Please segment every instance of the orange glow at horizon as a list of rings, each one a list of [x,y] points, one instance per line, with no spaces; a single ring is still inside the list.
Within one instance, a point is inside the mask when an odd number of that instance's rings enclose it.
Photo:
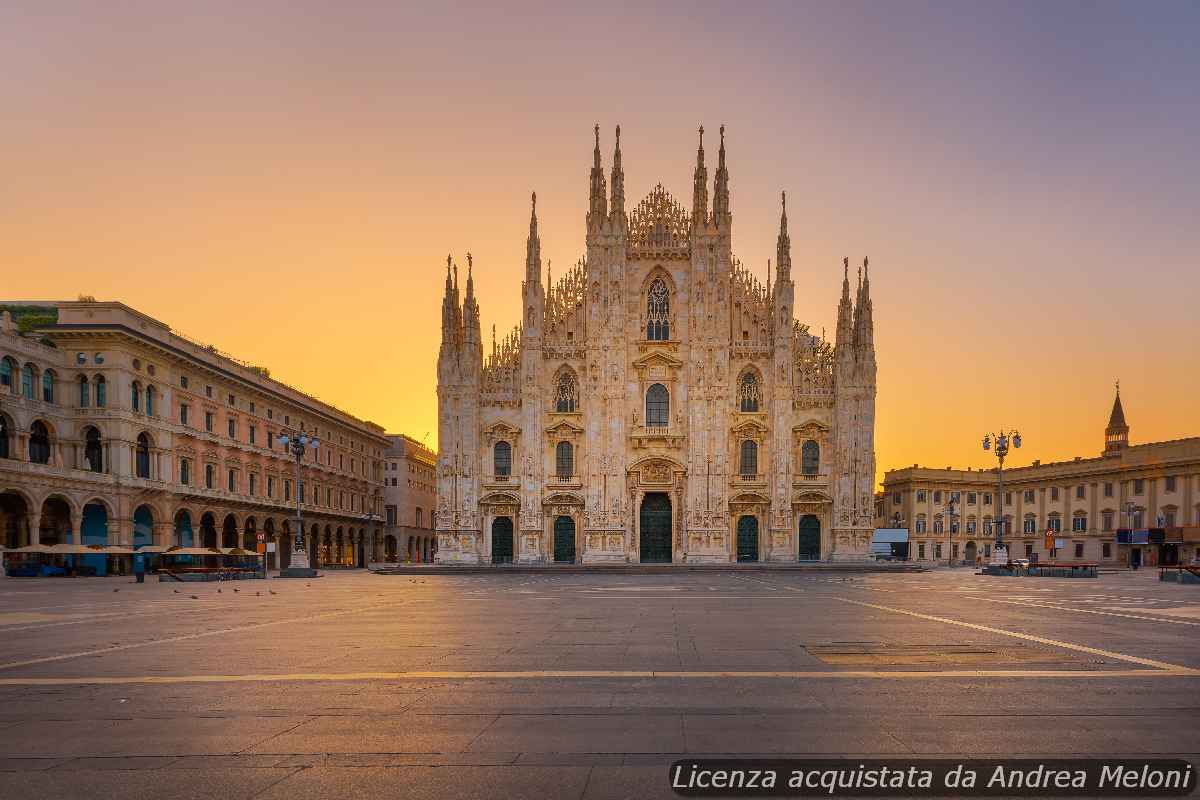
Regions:
[[[780,189],[787,189],[797,318],[833,338],[843,259],[870,256],[878,371],[876,445],[878,472],[906,466],[994,467],[979,440],[1002,426],[1020,428],[1025,441],[1011,465],[1099,455],[1117,377],[1134,444],[1199,434],[1200,370],[1196,370],[1200,175],[1188,133],[1200,125],[1193,92],[1200,75],[1179,21],[1156,30],[1152,61],[1121,33],[1124,18],[1090,32],[1097,47],[1076,49],[1026,26],[1015,11],[974,7],[972,19],[913,13],[885,25],[869,8],[763,6],[760,17],[680,18],[663,13],[660,27],[575,9],[541,9],[535,27],[524,16],[484,8],[465,16],[452,10],[264,3],[254,9],[216,3],[185,11],[133,4],[118,10],[81,3],[72,11],[0,10],[0,26],[19,35],[0,57],[0,92],[9,102],[0,144],[9,155],[0,221],[0,300],[117,299],[347,411],[436,446],[436,365],[446,253],[464,265],[471,251],[486,350],[517,323],[531,190],[536,190],[543,259],[558,275],[582,256],[593,122],[600,121],[605,172],[611,168],[613,128],[619,122],[629,210],[659,181],[689,208],[698,127],[726,126],[735,255],[763,278],[774,252]],[[594,42],[619,43],[619,58],[585,56]],[[710,197],[717,145],[706,140]],[[1096,65],[1092,49],[1124,67]],[[1044,19],[1050,33],[1071,20]]]

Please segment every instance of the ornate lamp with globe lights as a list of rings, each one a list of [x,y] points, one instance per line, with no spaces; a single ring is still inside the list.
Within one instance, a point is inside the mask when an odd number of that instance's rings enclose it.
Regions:
[[[1022,441],[1020,433],[1014,430],[1006,433],[1002,428],[998,434],[988,434],[983,437],[982,446],[985,451],[992,451],[994,442],[994,452],[998,459],[998,472],[999,488],[997,498],[999,528],[996,534],[991,563],[1000,565],[1008,563],[1008,554],[1003,540],[1005,524],[1004,507],[1003,462],[1009,451],[1009,447],[1020,448]]]
[[[309,558],[305,547],[301,500],[301,486],[300,465],[306,451],[316,451],[319,443],[318,437],[292,431],[280,433],[275,440],[287,451],[295,457],[294,480],[296,507],[296,528],[289,567],[280,571],[280,577],[312,578],[318,575],[317,570],[311,567]]]

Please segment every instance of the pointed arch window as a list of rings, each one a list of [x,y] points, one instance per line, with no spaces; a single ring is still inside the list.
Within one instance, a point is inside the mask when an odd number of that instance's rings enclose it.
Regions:
[[[106,406],[106,381],[103,375],[98,375],[95,379],[95,401],[98,408]]]
[[[802,474],[807,475],[816,475],[819,473],[820,461],[820,448],[818,443],[813,440],[807,440],[802,447]]]
[[[669,394],[666,388],[661,384],[656,383],[649,388],[646,395],[646,427],[666,427],[669,423]]]
[[[660,278],[655,278],[650,285],[647,295],[647,340],[654,341],[665,341],[670,339],[670,323],[669,319],[670,305],[670,298],[669,291],[664,281]]]
[[[560,413],[568,413],[576,411],[578,403],[578,385],[574,373],[568,370],[564,370],[557,379],[556,387],[555,410]]]
[[[758,447],[756,442],[752,440],[745,440],[741,442],[739,470],[740,474],[744,477],[749,477],[757,474],[757,465]]]
[[[500,441],[495,444],[493,452],[494,466],[494,476],[507,476],[511,475],[512,461],[512,449],[511,444],[506,441]]]
[[[136,455],[136,476],[145,479],[150,479],[150,443],[149,436],[143,432],[137,436]]]
[[[761,394],[760,387],[756,374],[747,371],[739,380],[737,391],[740,412],[757,412],[760,408]]]
[[[100,432],[95,427],[89,427],[85,433],[84,466],[86,470],[98,473],[103,473],[103,450]]]
[[[79,408],[86,408],[89,404],[89,382],[87,376],[83,375],[78,377],[79,397]]]
[[[48,464],[50,460],[50,439],[48,427],[42,421],[36,421],[31,425],[29,444],[29,458],[32,463]]]
[[[46,369],[42,375],[42,400],[47,403],[53,403],[55,398],[55,374],[52,370]]]
[[[560,479],[565,480],[570,478],[573,474],[573,447],[571,443],[566,441],[561,441],[556,446],[556,476]]]

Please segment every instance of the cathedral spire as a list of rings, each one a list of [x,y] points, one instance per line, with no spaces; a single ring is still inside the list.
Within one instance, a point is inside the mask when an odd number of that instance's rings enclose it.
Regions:
[[[731,219],[728,180],[728,172],[726,168],[724,137],[725,127],[721,125],[720,130],[720,141],[718,167],[715,178],[713,205],[713,221],[717,227],[727,226]]]
[[[595,225],[600,225],[607,216],[607,205],[605,176],[602,168],[599,141],[599,125],[595,124],[595,135],[594,160],[590,178],[590,192],[588,222],[589,228]]]
[[[621,129],[619,123],[615,129],[615,144],[611,177],[611,200],[609,213],[612,220],[623,220],[625,196],[624,191],[624,176],[621,157],[620,140]]]
[[[527,247],[526,282],[532,285],[540,282],[541,263],[540,258],[540,240],[538,232],[536,209],[536,192],[532,192],[531,197],[531,216],[527,241]]]
[[[702,227],[708,218],[708,204],[707,171],[704,162],[703,140],[704,130],[702,124],[699,128],[699,144],[697,154],[697,161],[694,173],[694,186],[692,220],[694,226]]]
[[[873,350],[873,330],[872,303],[870,298],[869,275],[869,259],[865,256],[860,273],[860,282],[854,314],[854,341],[856,346],[864,350]]]
[[[835,344],[839,357],[844,353],[848,354],[852,343],[853,331],[853,309],[850,297],[850,286],[848,278],[848,258],[844,258],[843,262],[844,268],[844,274],[841,297],[838,310],[837,325]]]
[[[790,237],[788,231],[786,208],[786,191],[782,191],[781,196],[781,215],[780,228],[777,241],[777,254],[776,258],[778,271],[777,282],[787,281],[791,279],[790,272],[791,265],[790,254]]]
[[[451,345],[455,342],[456,336],[457,305],[451,271],[452,258],[448,253],[446,263],[446,279],[442,310],[442,344],[443,348]]]

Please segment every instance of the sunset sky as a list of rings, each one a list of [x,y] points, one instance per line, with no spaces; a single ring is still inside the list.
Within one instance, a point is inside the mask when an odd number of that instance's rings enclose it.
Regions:
[[[736,255],[764,278],[776,242],[779,190],[787,189],[798,316],[817,330],[834,328],[843,256],[871,258],[878,364],[877,465],[991,466],[980,437],[1001,425],[1020,427],[1026,442],[1012,463],[1098,455],[1117,377],[1134,443],[1200,434],[1197,323],[1200,300],[1200,6],[1195,3],[824,3],[480,5],[332,2],[16,2],[0,3],[0,153],[0,299],[73,299],[81,293],[122,301],[362,417],[436,444],[435,374],[445,256],[473,253],[484,328],[507,332],[517,320],[531,189],[538,192],[543,257],[559,272],[582,256],[593,124],[600,123],[606,171],[611,165],[612,128],[620,122],[628,208],[660,181],[689,207],[698,124],[711,131],[710,176],[714,169],[716,128],[726,124]]]

